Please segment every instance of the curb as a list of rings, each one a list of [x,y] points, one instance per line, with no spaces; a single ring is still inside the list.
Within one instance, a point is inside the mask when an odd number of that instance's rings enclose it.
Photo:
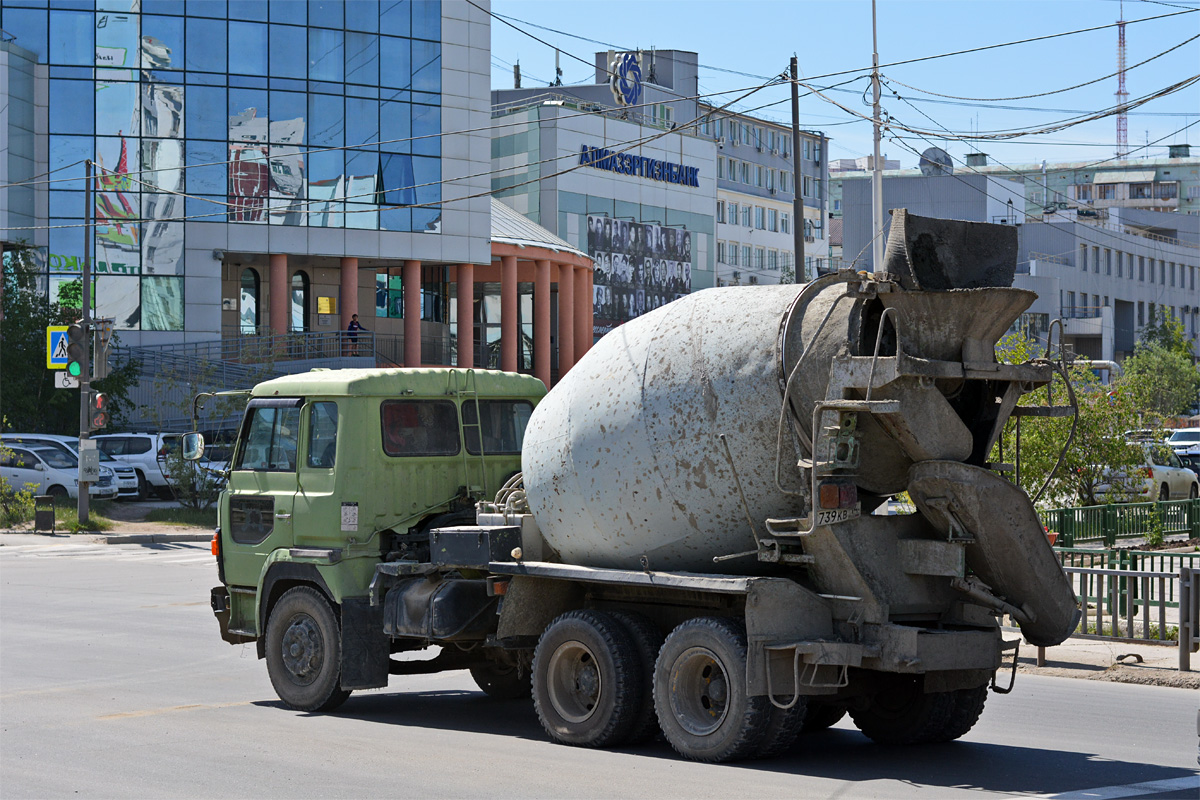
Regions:
[[[97,544],[159,544],[185,542],[208,542],[212,540],[212,533],[166,533],[144,534],[116,534],[96,534],[91,536],[90,541]]]

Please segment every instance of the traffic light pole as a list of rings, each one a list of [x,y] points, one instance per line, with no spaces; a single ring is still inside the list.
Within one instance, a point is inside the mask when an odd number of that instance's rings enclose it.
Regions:
[[[90,432],[89,407],[91,364],[90,352],[91,326],[91,276],[90,261],[93,230],[91,223],[93,211],[92,190],[92,162],[89,158],[85,163],[85,187],[84,198],[85,202],[84,229],[85,234],[82,265],[81,322],[84,329],[84,343],[81,373],[79,377],[80,391],[80,436],[79,457],[82,465],[85,444]],[[82,525],[87,523],[89,516],[89,489],[90,483],[80,480],[78,486],[78,521]]]

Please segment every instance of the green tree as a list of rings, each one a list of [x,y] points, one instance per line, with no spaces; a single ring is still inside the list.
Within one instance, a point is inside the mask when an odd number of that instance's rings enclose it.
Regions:
[[[997,462],[1015,462],[1016,427],[1020,424],[1020,484],[1033,498],[1053,472],[1047,490],[1039,502],[1045,507],[1073,501],[1081,505],[1098,505],[1097,489],[1113,482],[1116,492],[1108,492],[1103,499],[1109,502],[1117,501],[1140,478],[1141,450],[1125,441],[1124,432],[1136,427],[1138,415],[1132,397],[1118,385],[1103,386],[1085,359],[1069,365],[1067,371],[1079,410],[1074,436],[1071,440],[1072,417],[1012,417],[1006,424],[1003,435],[992,457]],[[1005,363],[1024,363],[1043,354],[1036,343],[1021,334],[1009,334],[997,346],[997,357]],[[1018,403],[1023,406],[1067,405],[1069,396],[1065,381],[1057,372],[1052,383],[1023,396]]]
[[[57,302],[51,302],[42,286],[42,277],[29,249],[6,253],[4,266],[3,317],[0,326],[0,413],[5,419],[5,430],[69,435],[79,433],[79,389],[55,389],[53,371],[45,367],[46,331],[47,326],[70,324],[78,319],[81,294],[81,281],[64,284]],[[110,372],[109,376],[93,384],[93,388],[109,395],[112,425],[118,424],[131,407],[129,392],[137,380],[138,364],[130,361]]]
[[[1196,368],[1181,323],[1160,309],[1146,326],[1133,354],[1123,362],[1124,374],[1122,381],[1143,413],[1142,426],[1158,426],[1163,418],[1185,413],[1200,399],[1200,374]]]

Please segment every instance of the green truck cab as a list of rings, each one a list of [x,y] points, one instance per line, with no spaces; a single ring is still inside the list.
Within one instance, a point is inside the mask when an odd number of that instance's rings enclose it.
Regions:
[[[369,600],[377,563],[402,559],[428,560],[429,530],[439,526],[473,523],[475,502],[492,496],[519,468],[524,427],[546,387],[533,377],[511,373],[440,368],[319,370],[265,381],[252,390],[228,468],[228,483],[219,500],[218,525],[213,544],[221,585],[212,589],[212,604],[224,640],[232,644],[255,642],[280,696],[291,705],[315,710],[336,707],[352,689],[386,686],[390,654],[397,646],[384,636],[380,608]],[[196,458],[203,453],[203,439],[190,433],[184,443],[185,457]]]

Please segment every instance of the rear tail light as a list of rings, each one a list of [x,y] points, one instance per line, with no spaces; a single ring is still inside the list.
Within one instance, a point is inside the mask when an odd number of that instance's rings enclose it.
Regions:
[[[1144,468],[1145,477],[1153,479],[1153,470],[1149,467]]]
[[[211,541],[210,547],[212,555],[219,557],[221,552],[220,547],[220,534],[216,533]]]

